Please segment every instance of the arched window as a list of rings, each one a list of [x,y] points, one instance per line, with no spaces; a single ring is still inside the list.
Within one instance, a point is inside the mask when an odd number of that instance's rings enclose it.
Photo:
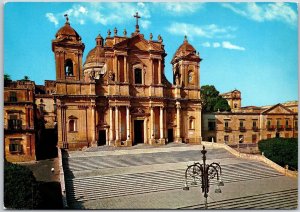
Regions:
[[[194,117],[190,117],[189,120],[189,129],[195,129],[194,122],[195,118]]]
[[[140,68],[136,68],[134,71],[134,74],[135,84],[142,84],[142,70]]]
[[[235,103],[234,106],[234,108],[237,108],[237,103]]]
[[[67,59],[65,62],[65,70],[66,76],[73,76],[73,63],[71,59]]]
[[[77,131],[76,126],[76,120],[75,119],[71,119],[70,121],[69,119],[69,132],[73,132]]]

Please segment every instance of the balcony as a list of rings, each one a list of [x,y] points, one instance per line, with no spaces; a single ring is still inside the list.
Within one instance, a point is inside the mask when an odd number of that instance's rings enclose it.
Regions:
[[[283,125],[277,125],[276,128],[278,131],[283,131],[284,129]]]
[[[253,126],[252,129],[254,132],[258,132],[259,130],[259,128],[255,126]]]
[[[291,125],[286,125],[285,128],[286,131],[291,131],[292,129]]]
[[[241,132],[245,132],[246,130],[246,128],[244,127],[239,127],[239,131]]]
[[[274,125],[267,125],[267,127],[266,127],[268,131],[274,131],[275,129]]]
[[[233,130],[229,127],[224,127],[224,131],[227,132],[231,132]]]

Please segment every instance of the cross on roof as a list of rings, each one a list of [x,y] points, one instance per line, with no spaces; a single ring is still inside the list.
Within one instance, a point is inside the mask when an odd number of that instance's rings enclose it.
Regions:
[[[68,22],[69,21],[68,14],[65,14],[64,17],[66,18],[66,22]]]
[[[141,18],[138,14],[138,12],[136,12],[136,13],[133,17],[137,18],[136,19],[136,32],[140,32],[139,31],[138,19]]]

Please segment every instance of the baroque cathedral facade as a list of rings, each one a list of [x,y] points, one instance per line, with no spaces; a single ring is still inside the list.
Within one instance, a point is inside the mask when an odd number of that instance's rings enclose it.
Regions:
[[[140,32],[138,22],[139,14],[135,14],[136,22],[135,32],[128,36],[126,30],[120,35],[115,27],[113,35],[109,30],[105,39],[101,35],[97,35],[95,46],[88,54],[84,63],[82,58],[85,47],[80,36],[71,26],[67,17],[64,26],[58,30],[52,43],[52,50],[55,56],[56,68],[56,93],[53,94],[56,104],[58,139],[58,146],[62,148],[75,149],[100,145],[121,146],[131,146],[139,143],[163,145],[169,142],[180,142],[200,144],[202,139],[201,132],[201,118],[200,85],[199,77],[201,59],[193,46],[188,42],[186,37],[175,53],[171,62],[173,69],[173,83],[167,80],[164,67],[166,54],[162,38],[159,34],[158,39],[154,41],[152,33],[148,41]]]

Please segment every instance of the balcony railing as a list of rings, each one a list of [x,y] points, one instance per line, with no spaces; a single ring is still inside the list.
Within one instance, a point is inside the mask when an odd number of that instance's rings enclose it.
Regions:
[[[255,132],[259,131],[259,128],[255,126],[254,127],[253,125],[252,130]]]
[[[245,132],[247,130],[245,129],[247,128],[243,127],[240,126],[239,128],[240,132]]]
[[[267,125],[267,127],[266,127],[268,131],[273,131],[275,129],[274,125]]]
[[[280,131],[284,130],[284,129],[283,125],[277,125],[276,128],[279,132]]]
[[[291,125],[286,125],[285,128],[285,130],[289,131],[293,129],[292,128]]]
[[[225,127],[224,130],[226,132],[231,132],[233,130],[229,127]]]

